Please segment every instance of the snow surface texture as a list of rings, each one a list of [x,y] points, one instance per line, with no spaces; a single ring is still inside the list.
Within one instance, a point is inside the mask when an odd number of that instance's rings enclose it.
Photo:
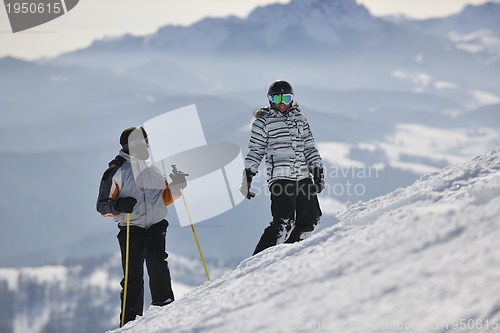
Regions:
[[[422,177],[412,185],[365,203],[349,204],[347,209],[337,215],[341,223],[317,233],[301,243],[276,246],[244,261],[233,271],[212,282],[208,282],[166,307],[151,307],[145,315],[116,332],[285,332],[319,330],[333,332],[379,332],[384,331],[443,332],[454,327],[468,325],[466,329],[457,331],[497,331],[500,318],[500,217],[500,147],[494,151],[471,160]]]

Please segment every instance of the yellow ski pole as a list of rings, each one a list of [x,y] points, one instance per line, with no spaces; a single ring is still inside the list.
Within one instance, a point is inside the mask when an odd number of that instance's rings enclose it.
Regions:
[[[129,255],[129,250],[130,228],[130,213],[127,213],[126,235],[126,244],[125,265],[124,287],[123,297],[122,308],[121,327],[125,326],[124,325],[126,304],[127,297],[128,281],[128,277]]]
[[[204,259],[199,241],[196,232],[194,228],[194,224],[192,223],[192,219],[190,213],[183,191],[183,189],[179,189],[186,209],[190,223],[191,227],[198,249],[204,268],[208,281],[210,281],[210,278],[208,270]]]

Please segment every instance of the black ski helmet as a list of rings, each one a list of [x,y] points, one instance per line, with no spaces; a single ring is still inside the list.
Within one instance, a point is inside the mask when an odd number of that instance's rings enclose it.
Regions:
[[[268,95],[270,96],[282,94],[294,94],[293,88],[292,87],[290,83],[284,80],[278,80],[274,82],[273,82],[269,88],[268,91]]]

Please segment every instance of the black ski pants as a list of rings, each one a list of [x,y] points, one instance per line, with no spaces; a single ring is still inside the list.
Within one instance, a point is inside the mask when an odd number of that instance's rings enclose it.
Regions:
[[[311,179],[305,179],[300,181],[278,180],[272,183],[270,187],[271,195],[271,211],[273,219],[269,226],[265,229],[254,251],[254,255],[269,247],[283,243],[294,243],[302,240],[312,233],[319,224],[320,218],[322,214],[316,194],[310,192],[311,186],[313,183]]]
[[[173,301],[174,297],[171,285],[171,278],[167,260],[168,255],[165,250],[166,232],[168,225],[167,220],[162,220],[147,229],[135,226],[130,226],[129,251],[128,284],[124,323],[128,322],[135,319],[137,315],[143,315],[144,297],[144,274],[143,269],[145,260],[149,278],[150,289],[152,300],[152,305],[165,305]],[[125,276],[126,256],[126,227],[121,227],[117,237],[120,245],[123,271]],[[121,311],[123,308],[124,284],[124,277],[121,282],[122,289],[121,294]],[[120,313],[120,324],[122,315]]]

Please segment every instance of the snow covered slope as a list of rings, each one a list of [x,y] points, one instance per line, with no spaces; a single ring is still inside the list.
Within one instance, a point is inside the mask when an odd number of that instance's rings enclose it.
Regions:
[[[114,332],[286,332],[316,330],[332,332],[379,332],[383,331],[440,332],[456,327],[466,327],[466,331],[499,330],[500,310],[500,148],[466,162],[423,177],[410,186],[365,203],[356,203],[337,215],[341,222],[316,234],[302,243],[274,247],[244,261],[233,271],[210,283],[206,283],[167,307],[153,307],[141,318]]]

